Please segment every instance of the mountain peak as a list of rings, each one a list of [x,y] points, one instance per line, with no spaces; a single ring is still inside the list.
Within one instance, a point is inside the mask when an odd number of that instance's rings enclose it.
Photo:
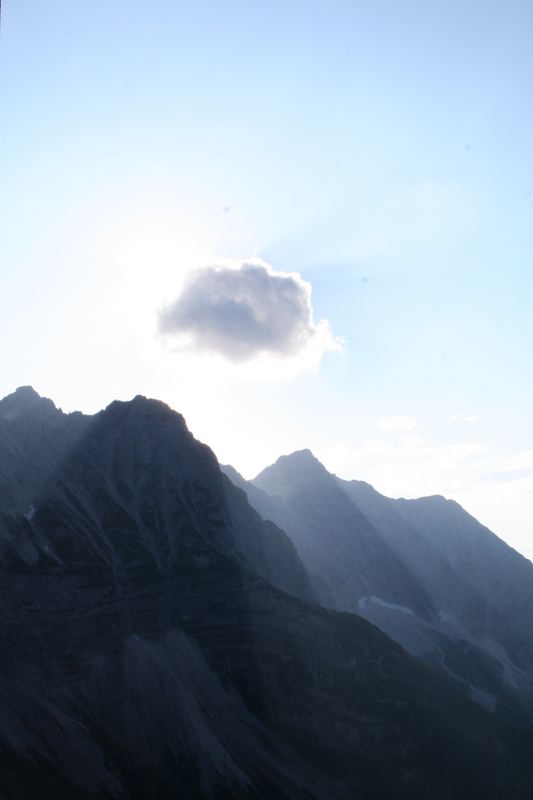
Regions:
[[[281,457],[272,465],[263,470],[253,481],[254,485],[272,494],[286,495],[297,485],[306,484],[329,477],[329,474],[325,468],[309,449],[303,449]]]
[[[0,400],[0,417],[9,420],[13,420],[30,414],[43,416],[44,415],[56,414],[58,411],[52,400],[40,396],[30,385],[25,385],[17,388],[14,392]]]
[[[178,412],[162,401],[144,396],[139,394],[130,400],[113,400],[100,414],[108,418],[124,421],[127,419],[131,421],[142,419],[146,420],[150,419],[154,421],[178,423],[179,427],[188,432],[188,429],[184,417]]]
[[[36,391],[31,385],[22,385],[17,388],[13,394],[19,396],[23,396],[35,398],[40,398],[40,395]]]
[[[292,452],[292,453],[285,456],[281,456],[278,460],[282,459],[282,458],[294,460],[295,459],[312,460],[317,461],[311,450],[308,448],[297,450]]]
[[[325,468],[321,463],[314,455],[310,449],[306,448],[306,449],[297,450],[290,454],[278,458],[277,464],[282,463],[286,464],[292,469],[297,469],[318,470],[322,473],[326,472]]]

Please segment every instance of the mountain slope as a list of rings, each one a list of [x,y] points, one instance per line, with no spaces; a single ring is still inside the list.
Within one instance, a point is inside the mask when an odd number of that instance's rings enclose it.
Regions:
[[[455,503],[438,496],[411,500],[392,500],[384,497],[364,483],[340,481],[341,485],[365,513],[402,559],[409,561],[434,600],[445,629],[469,632],[473,641],[490,639],[518,669],[514,679],[509,669],[505,670],[509,683],[520,679],[519,671],[533,674],[533,565]]]
[[[289,581],[288,567],[277,562],[297,557],[277,527],[263,526],[241,493],[225,481],[211,452],[188,433],[181,417],[155,401],[137,398],[129,403],[114,403],[94,418],[84,418],[80,436],[52,467],[49,453],[42,456],[46,475],[24,500],[35,509],[30,515],[7,507],[0,517],[0,759],[1,798],[143,798],[363,798],[530,797],[533,781],[529,739],[478,708],[360,617],[325,610],[271,584]],[[22,468],[26,450],[18,440],[19,428],[4,418],[16,458],[12,463]],[[306,575],[296,559],[289,579],[306,596]],[[271,581],[260,576],[252,560],[265,549]],[[243,546],[245,534],[259,541]],[[16,497],[5,476],[7,496]]]
[[[30,387],[20,387],[17,391],[0,401],[0,509],[12,511],[27,512],[33,499],[37,496],[60,460],[79,438],[88,422],[88,418],[78,413],[66,415],[57,409],[51,400],[41,397]]]
[[[272,582],[309,599],[313,596],[308,577],[291,541],[271,523],[264,523],[250,506],[243,493],[233,487],[221,473],[210,449],[193,439],[182,417],[160,402],[138,397],[129,403],[115,402],[94,417],[61,414],[49,401],[35,394],[28,412],[25,388],[18,399],[20,390],[0,403],[0,454],[8,453],[0,483],[1,509],[31,517],[31,525],[13,521],[14,528],[28,531],[19,546],[17,535],[2,542],[4,559],[20,558],[28,563],[43,558],[58,565],[67,561],[71,569],[76,563],[85,568],[94,563],[114,571],[126,562],[131,571],[142,558],[142,568],[165,574],[181,561],[188,537],[202,538],[225,553],[239,559]],[[9,416],[3,416],[3,405],[9,407]]]
[[[273,519],[290,534],[315,581],[321,603],[363,615],[414,654],[456,680],[478,702],[504,716],[533,718],[533,673],[531,657],[533,621],[533,566],[455,504],[438,497],[414,501],[386,499],[365,482],[343,481],[330,474],[305,450],[280,459],[247,485],[248,497],[263,517]],[[229,473],[244,488],[247,484],[237,473]]]
[[[431,611],[429,599],[419,583],[381,535],[339,487],[335,478],[327,472],[309,451],[300,451],[288,456],[282,457],[272,466],[260,473],[253,482],[253,488],[267,494],[269,499],[258,506],[258,510],[286,530],[315,580],[318,592],[322,586],[322,596],[325,604],[343,611],[358,611],[359,598],[366,595],[379,595],[389,602],[412,606],[424,617]],[[257,497],[257,492],[249,496],[253,504]]]

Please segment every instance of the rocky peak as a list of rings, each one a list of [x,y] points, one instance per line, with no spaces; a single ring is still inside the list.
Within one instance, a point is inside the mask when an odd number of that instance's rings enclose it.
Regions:
[[[188,436],[191,436],[183,416],[161,401],[138,395],[128,401],[115,400],[96,416],[106,420],[115,425],[132,425],[141,428],[146,425],[156,428],[161,425],[170,425],[177,428]]]
[[[309,449],[303,449],[281,457],[272,465],[263,470],[253,481],[254,485],[273,495],[287,496],[296,487],[330,480],[331,477],[325,468],[312,453]]]
[[[42,397],[30,386],[21,386],[13,393],[0,400],[0,417],[11,421],[20,418],[31,415],[33,417],[42,417],[55,415],[59,412],[52,400]]]

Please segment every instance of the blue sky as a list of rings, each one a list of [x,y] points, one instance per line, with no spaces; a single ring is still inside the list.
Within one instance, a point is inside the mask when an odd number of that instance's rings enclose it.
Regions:
[[[533,557],[533,432],[531,423],[533,314],[533,152],[532,148],[533,6],[528,2],[195,2],[5,2],[0,37],[0,395],[29,382],[65,409],[97,410],[115,398],[142,393],[162,398],[185,415],[193,432],[249,477],[284,451],[310,446],[332,472],[369,480],[384,493],[409,496],[437,492],[453,497],[520,550]],[[239,364],[213,353],[172,346],[157,329],[160,310],[178,297],[192,270],[211,264],[239,264],[255,255],[275,274],[294,273],[312,287],[313,325],[324,319],[343,345],[288,359],[285,351]]]

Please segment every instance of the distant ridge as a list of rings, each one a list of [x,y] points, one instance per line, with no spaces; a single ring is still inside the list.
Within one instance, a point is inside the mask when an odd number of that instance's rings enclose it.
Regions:
[[[505,716],[533,719],[533,565],[456,504],[439,495],[412,500],[386,498],[364,481],[343,481],[327,471],[308,449],[279,458],[249,483],[239,476],[239,485],[247,491],[251,503],[265,519],[272,519],[290,535],[315,582],[316,593],[325,606],[363,615],[411,652],[442,672],[454,677],[462,688],[480,704]]]

